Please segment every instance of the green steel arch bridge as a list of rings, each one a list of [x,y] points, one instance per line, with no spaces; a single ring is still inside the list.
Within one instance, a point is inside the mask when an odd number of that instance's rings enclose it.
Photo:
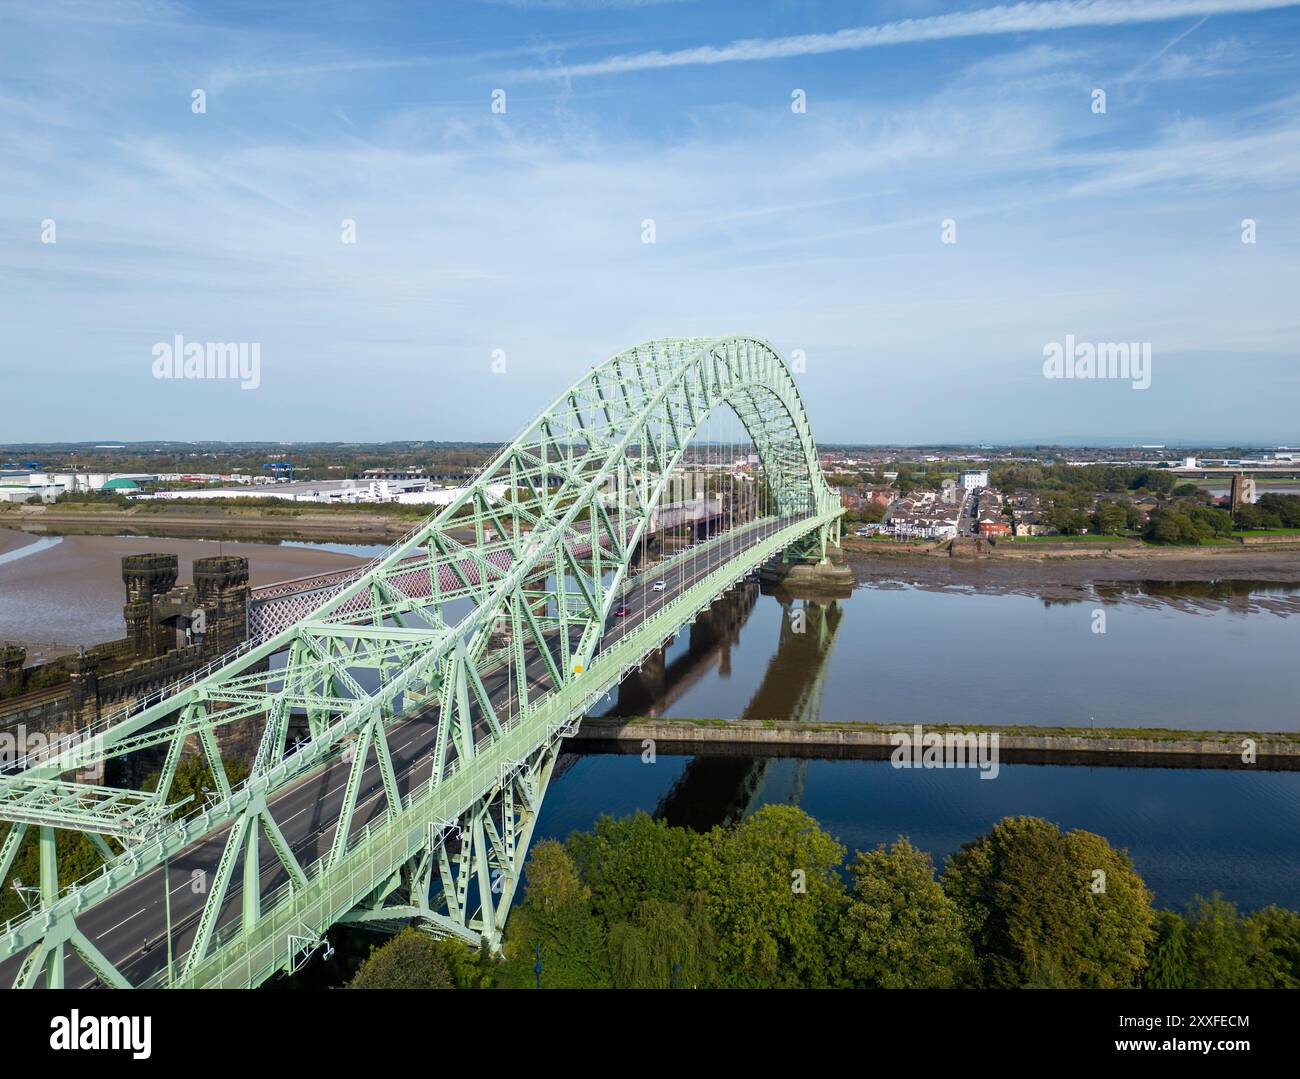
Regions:
[[[17,987],[251,987],[307,961],[335,923],[416,920],[434,932],[493,947],[499,943],[559,746],[594,702],[745,575],[773,558],[825,560],[827,543],[839,543],[840,503],[821,471],[812,432],[791,373],[774,348],[757,338],[656,339],[609,358],[559,395],[459,496],[292,625],[241,647],[155,702],[81,731],[17,762],[0,777],[0,819],[10,823],[0,851],[1,880],[30,831],[39,847],[39,879],[21,888],[28,910],[0,927],[0,978]],[[762,494],[742,520],[637,574],[637,552],[707,416],[724,407],[735,411],[760,457]],[[213,777],[202,803],[173,804],[172,789],[185,753],[201,752]],[[59,880],[60,845],[83,838],[93,845],[103,865],[80,880]],[[104,784],[131,759],[159,761],[159,780],[152,791]],[[239,733],[255,748],[249,775],[233,782],[223,762],[221,743]]]

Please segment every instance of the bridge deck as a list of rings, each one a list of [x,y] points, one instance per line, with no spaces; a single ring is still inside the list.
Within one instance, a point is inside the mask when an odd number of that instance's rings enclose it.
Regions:
[[[172,858],[166,870],[153,868],[76,917],[79,928],[133,984],[164,976],[167,962],[164,875],[169,879],[172,947],[176,971],[192,940],[207,895],[193,886],[194,873],[212,879],[229,834],[229,827],[213,831]],[[609,618],[601,650],[605,653],[625,638],[633,638],[679,599],[723,569],[740,576],[755,564],[745,558],[779,533],[815,527],[818,522],[807,514],[792,518],[759,520],[699,545],[675,559],[663,575],[665,591],[655,592],[652,584],[660,578],[652,564],[628,585],[624,602],[628,614]],[[347,781],[349,763],[338,758],[270,798],[267,805],[299,863],[307,869],[329,852]],[[435,709],[428,705],[388,727],[389,746],[404,807],[429,784],[437,725]],[[388,816],[380,767],[373,760],[364,772],[350,837],[358,836]],[[261,839],[259,894],[268,898],[284,888],[289,878],[266,838]],[[484,675],[484,685],[498,712],[506,712],[518,689],[514,670],[504,667]],[[219,916],[217,940],[237,932],[241,918],[242,882],[237,869]],[[529,701],[541,701],[553,688],[541,650],[531,649],[526,667]],[[74,952],[67,955],[67,985],[91,986],[97,978]],[[0,962],[0,978],[12,985],[21,954]],[[658,632],[640,652],[646,654],[663,642]],[[560,654],[559,634],[550,634],[553,657]],[[484,732],[483,716],[476,711],[476,737]]]

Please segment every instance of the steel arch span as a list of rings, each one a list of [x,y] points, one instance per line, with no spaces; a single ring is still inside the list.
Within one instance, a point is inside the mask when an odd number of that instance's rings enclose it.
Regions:
[[[20,761],[0,778],[0,818],[11,823],[0,853],[0,880],[7,874],[28,831],[36,833],[42,879],[27,913],[0,928],[0,973],[14,985],[251,986],[308,958],[333,923],[418,920],[433,931],[495,946],[504,927],[559,744],[595,700],[742,577],[777,554],[818,559],[839,536],[840,501],[822,475],[811,428],[790,371],[772,347],[753,337],[656,339],[609,358],[563,392],[453,501],[285,629],[248,643],[149,707],[114,716]],[[672,477],[707,417],[723,405],[733,409],[752,439],[762,466],[763,511],[657,565],[664,589],[632,576],[637,548],[660,526]],[[77,882],[59,881],[57,847],[68,832],[84,834],[103,858],[102,868]],[[213,777],[203,804],[173,802],[179,764],[190,749],[201,753]],[[159,780],[150,792],[86,781],[152,752]],[[220,750],[236,734],[257,744],[248,777],[232,782]]]

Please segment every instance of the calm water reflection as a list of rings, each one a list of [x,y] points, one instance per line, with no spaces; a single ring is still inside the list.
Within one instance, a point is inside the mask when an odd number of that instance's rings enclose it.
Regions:
[[[1300,730],[1293,665],[1300,639],[1300,586],[1228,581],[1207,584],[1148,581],[1097,587],[1074,602],[905,586],[861,587],[848,599],[818,604],[750,590],[734,595],[719,618],[682,633],[667,652],[663,673],[629,682],[603,705],[607,713],[702,717],[1056,724]],[[904,835],[941,860],[1005,815],[1032,814],[1103,835],[1129,852],[1162,906],[1217,890],[1248,908],[1275,902],[1300,908],[1300,773],[1003,764],[998,780],[980,780],[974,771],[897,771],[886,761],[659,755],[655,764],[643,764],[638,753],[567,757],[544,803],[537,835],[559,837],[590,825],[601,812],[621,815],[640,809],[695,829],[737,819],[772,801],[800,804],[853,851]],[[1091,632],[1096,609],[1106,611],[1106,634]],[[804,632],[793,631],[798,611]]]
[[[623,715],[649,710],[671,717],[788,718],[793,683],[807,683],[820,668],[819,703],[814,718],[833,722],[886,721],[1276,730],[1300,730],[1300,694],[1297,690],[1296,659],[1300,654],[1300,586],[1242,582],[1188,583],[1147,581],[1101,586],[1075,603],[1023,595],[881,586],[857,588],[850,598],[825,604],[760,595],[732,639],[692,671],[688,685],[672,679],[652,710],[645,699],[612,702],[608,710]],[[668,655],[669,667],[690,648],[689,634],[681,634]],[[790,632],[795,611],[803,612],[805,634]],[[1092,632],[1097,609],[1105,613],[1105,633]]]
[[[692,758],[659,755],[655,764],[643,764],[639,755],[582,755],[552,786],[545,800],[536,836],[557,838],[590,826],[601,813],[659,812],[675,823],[704,826],[720,805],[742,801],[746,813],[772,801],[798,803],[852,851],[870,848],[905,834],[939,861],[1006,815],[1039,814],[1063,827],[1095,831],[1129,852],[1160,906],[1179,906],[1195,894],[1218,890],[1247,909],[1274,903],[1300,908],[1300,773],[1003,765],[996,781],[979,780],[973,771],[899,771],[883,761],[772,759],[746,799],[738,788],[719,789],[700,782],[682,784]],[[693,758],[695,762],[724,766],[728,759]],[[723,770],[714,768],[708,774],[716,780]]]

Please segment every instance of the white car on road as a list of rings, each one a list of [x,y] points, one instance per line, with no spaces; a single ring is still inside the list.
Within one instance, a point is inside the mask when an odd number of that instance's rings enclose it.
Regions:
[[[664,581],[661,580],[654,583],[652,590],[656,592],[662,592],[666,590],[666,585]]]

